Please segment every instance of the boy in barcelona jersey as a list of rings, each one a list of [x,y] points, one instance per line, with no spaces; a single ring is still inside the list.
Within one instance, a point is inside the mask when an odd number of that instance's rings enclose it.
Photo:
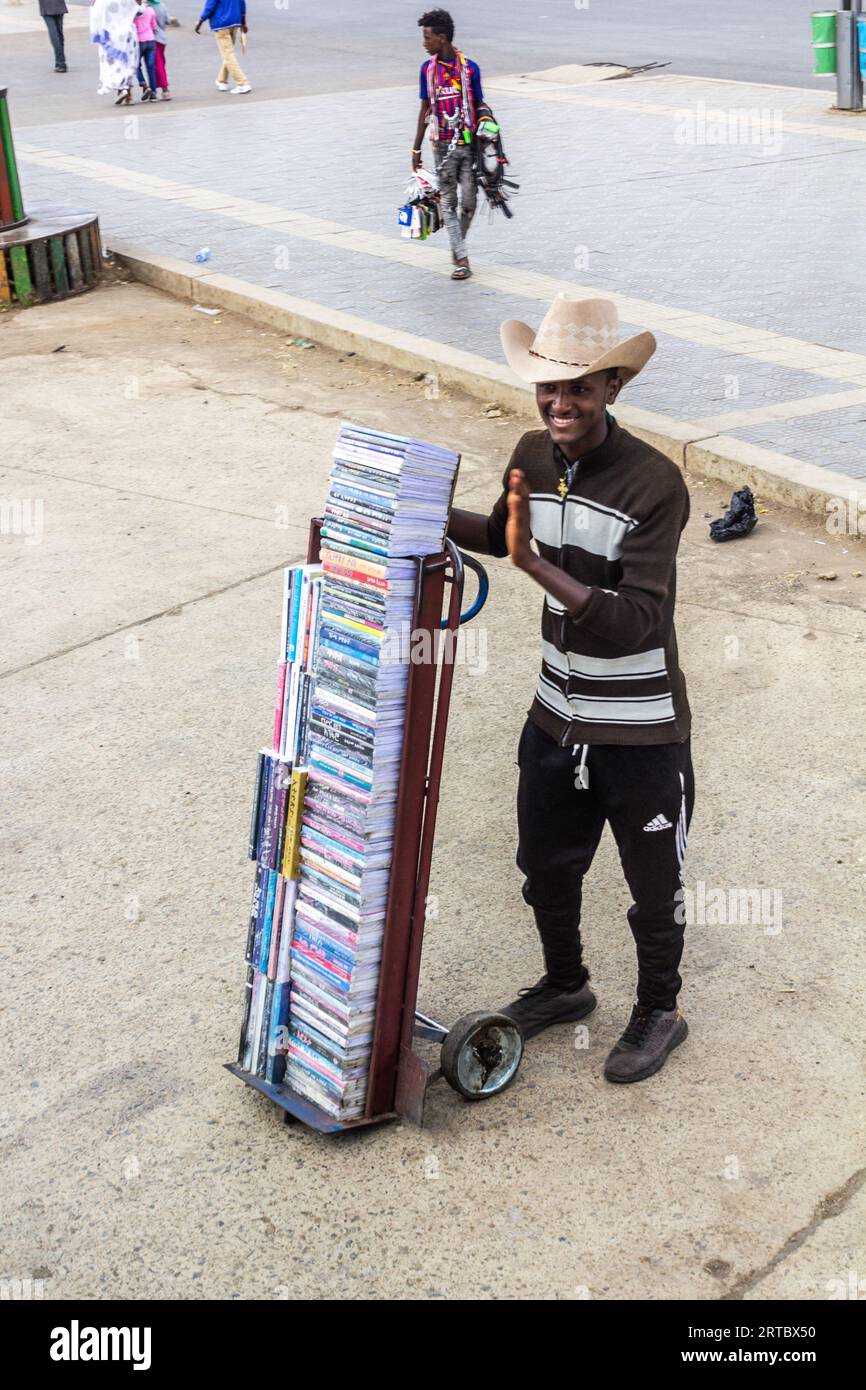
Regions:
[[[421,65],[419,86],[421,103],[412,153],[412,169],[421,165],[423,135],[429,130],[445,221],[455,267],[451,279],[464,281],[472,276],[465,241],[477,207],[477,183],[475,167],[475,140],[476,112],[484,101],[478,64],[464,56],[452,43],[456,26],[445,9],[434,9],[425,13],[418,21],[428,59]]]
[[[688,493],[677,465],[621,427],[609,413],[622,387],[640,371],[655,350],[655,339],[646,331],[622,341],[614,304],[602,299],[581,300],[559,294],[537,331],[515,320],[502,325],[505,356],[516,375],[533,384],[544,429],[527,433],[518,442],[503,481],[503,490],[489,515],[453,510],[447,534],[462,548],[510,559],[543,589],[541,672],[518,748],[518,865],[525,877],[523,896],[535,913],[546,973],[503,1009],[529,1038],[553,1024],[582,1019],[596,1008],[581,936],[581,883],[591,864],[606,822],[611,826],[633,903],[627,915],[637,951],[637,994],[627,1026],[605,1061],[604,1074],[611,1083],[639,1082],[659,1070],[688,1032],[677,1004],[684,930],[681,870],[694,799],[689,710],[674,629],[677,547],[689,513]]]

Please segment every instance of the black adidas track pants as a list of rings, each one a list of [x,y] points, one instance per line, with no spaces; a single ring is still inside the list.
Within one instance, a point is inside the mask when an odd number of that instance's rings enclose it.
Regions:
[[[678,894],[687,834],[694,803],[694,780],[689,743],[636,746],[596,745],[564,748],[529,719],[520,738],[518,808],[519,840],[517,864],[525,876],[524,899],[533,908],[542,943],[547,974],[555,984],[578,986],[589,976],[583,961],[580,929],[583,876],[589,871],[606,820],[610,824],[633,901],[627,915],[638,953],[638,1003],[668,1010],[674,1008],[681,981],[678,969],[683,949],[684,915]],[[579,785],[584,752],[585,787]]]

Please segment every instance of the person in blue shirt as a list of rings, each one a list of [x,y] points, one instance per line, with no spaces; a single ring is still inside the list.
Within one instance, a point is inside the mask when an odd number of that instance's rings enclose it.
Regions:
[[[216,83],[219,90],[239,94],[250,93],[251,86],[236,56],[235,44],[238,33],[245,35],[248,31],[245,0],[206,0],[199,22],[195,27],[195,32],[199,33],[204,22],[208,21],[219,48],[221,63]],[[233,79],[235,85],[229,88],[228,77]]]
[[[477,200],[474,142],[477,107],[484,101],[479,65],[467,58],[453,45],[454,21],[444,8],[427,11],[418,21],[424,48],[429,56],[420,69],[420,94],[421,104],[412,156],[412,168],[417,169],[421,163],[421,148],[425,130],[429,129],[445,220],[455,264],[451,279],[466,280],[472,275],[466,249],[466,237],[476,210]]]

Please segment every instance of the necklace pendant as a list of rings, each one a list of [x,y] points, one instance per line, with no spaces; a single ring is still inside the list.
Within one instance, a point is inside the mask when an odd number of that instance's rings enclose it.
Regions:
[[[567,495],[568,491],[568,483],[565,477],[560,479],[558,487],[560,497],[564,499]]]

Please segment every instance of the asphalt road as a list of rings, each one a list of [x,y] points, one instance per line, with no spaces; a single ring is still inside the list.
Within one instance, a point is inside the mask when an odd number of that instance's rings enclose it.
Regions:
[[[589,0],[585,9],[575,0],[499,0],[474,0],[472,6],[453,4],[458,42],[491,75],[538,69],[567,62],[668,63],[675,73],[833,90],[833,79],[812,77],[809,17],[816,0],[725,0],[723,5],[705,5],[696,0]],[[423,55],[416,20],[425,7],[424,0],[377,0],[362,7],[354,0],[277,0],[261,7],[255,0],[249,6],[250,39],[245,65],[255,89],[247,101],[413,83]],[[47,34],[2,35],[0,82],[8,84],[16,127],[115,114],[96,94],[96,60],[86,30],[72,30],[68,44],[69,73],[55,76]],[[191,32],[200,11],[198,0],[171,0],[170,9],[183,26],[170,32],[168,66],[175,100],[200,105],[226,100],[213,86],[217,60],[211,35]]]

